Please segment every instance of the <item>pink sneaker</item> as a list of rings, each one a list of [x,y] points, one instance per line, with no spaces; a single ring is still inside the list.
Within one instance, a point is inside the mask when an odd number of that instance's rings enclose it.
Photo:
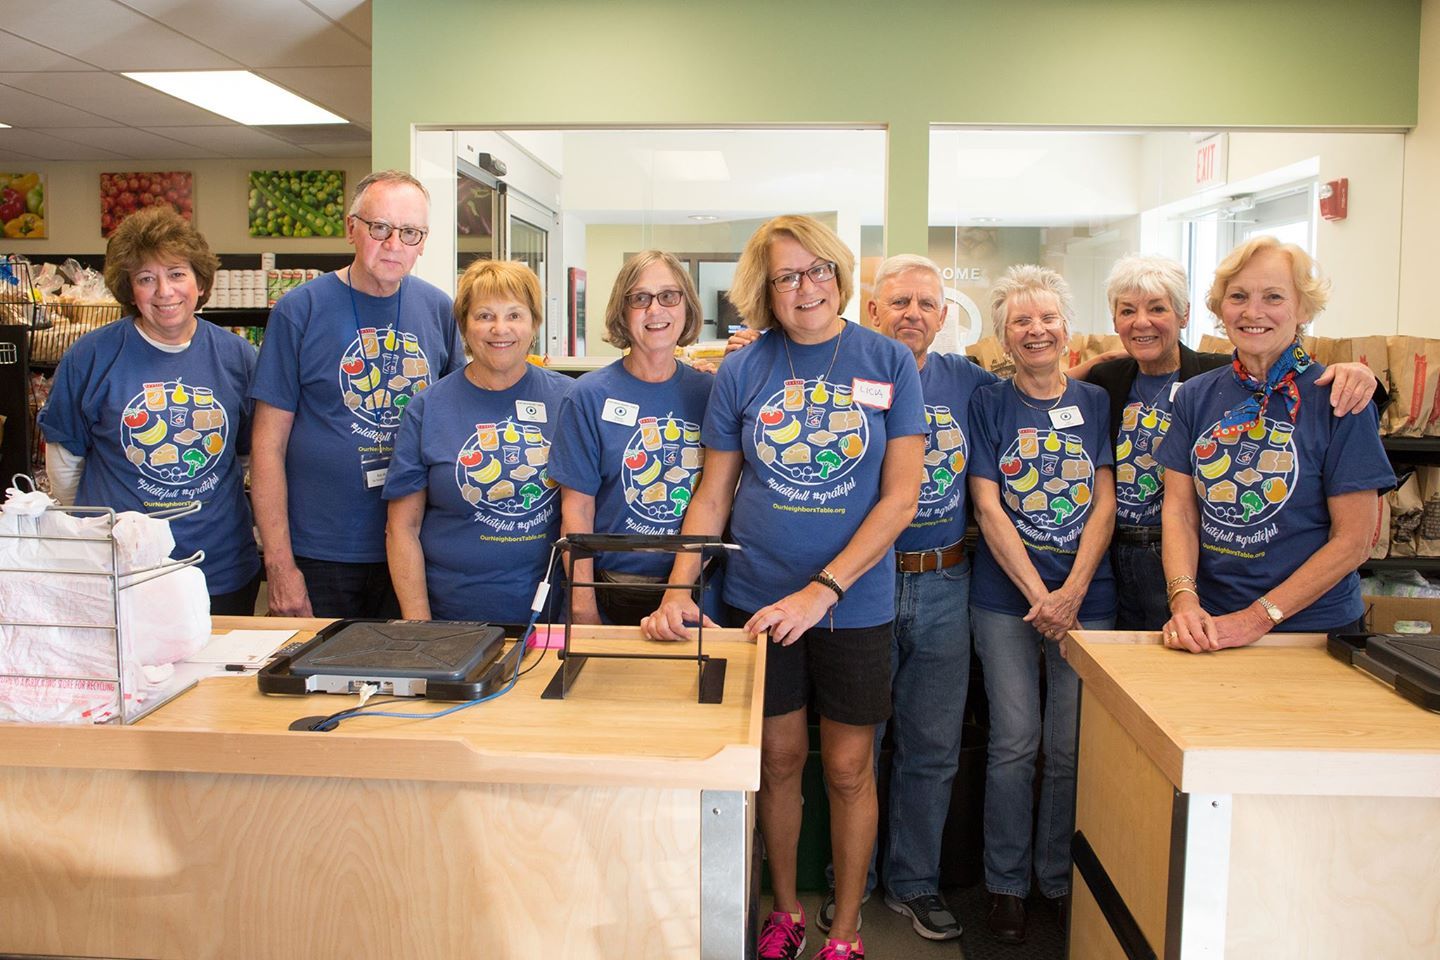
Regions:
[[[839,939],[827,939],[824,945],[812,960],[864,960],[864,952],[863,941],[857,937],[855,944]]]
[[[797,960],[805,945],[806,922],[802,907],[800,918],[798,922],[787,912],[772,912],[764,924],[759,935],[757,955],[762,960]]]

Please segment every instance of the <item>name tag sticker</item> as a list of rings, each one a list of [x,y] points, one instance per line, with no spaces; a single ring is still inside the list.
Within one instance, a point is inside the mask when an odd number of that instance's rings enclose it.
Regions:
[[[1177,381],[1171,385],[1169,393],[1169,398],[1172,403],[1175,399],[1176,395],[1182,384]]]
[[[607,398],[602,408],[602,420],[625,426],[636,426],[639,409],[638,404]]]
[[[887,411],[891,406],[893,397],[893,383],[873,381],[860,378],[852,378],[852,397],[856,403]]]
[[[1078,406],[1070,405],[1049,411],[1049,416],[1053,427],[1060,428],[1078,426],[1085,422]]]
[[[539,401],[529,401],[516,399],[516,416],[519,421],[533,423],[547,423],[546,403]]]

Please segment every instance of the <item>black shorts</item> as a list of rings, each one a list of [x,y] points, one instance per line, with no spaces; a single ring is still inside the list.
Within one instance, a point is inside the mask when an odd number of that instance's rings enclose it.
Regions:
[[[763,715],[767,717],[784,715],[807,706],[813,700],[818,714],[833,721],[854,725],[876,725],[891,717],[891,669],[893,621],[872,627],[825,629],[818,625],[805,632],[798,640],[787,646],[771,641],[767,650]],[[729,607],[729,626],[743,627],[751,615]]]

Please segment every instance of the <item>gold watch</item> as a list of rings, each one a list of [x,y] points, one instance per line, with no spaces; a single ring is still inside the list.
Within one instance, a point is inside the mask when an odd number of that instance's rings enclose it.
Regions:
[[[1279,607],[1270,601],[1267,597],[1262,595],[1258,597],[1258,601],[1273,624],[1278,626],[1286,617]]]

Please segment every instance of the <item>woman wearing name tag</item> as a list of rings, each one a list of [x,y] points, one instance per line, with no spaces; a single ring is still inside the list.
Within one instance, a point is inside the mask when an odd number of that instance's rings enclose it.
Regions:
[[[1002,942],[1022,942],[1026,934],[1025,898],[1029,896],[1032,868],[1042,895],[1055,901],[1069,894],[1079,679],[1064,659],[1060,643],[1071,628],[1106,629],[1113,627],[1116,601],[1108,549],[1116,511],[1107,398],[1099,387],[1069,379],[1061,371],[1073,309],[1068,283],[1053,270],[1027,264],[1010,268],[991,293],[993,330],[1015,362],[1015,378],[979,388],[971,398],[972,451],[968,483],[982,535],[972,569],[971,612],[973,644],[983,667],[990,719],[984,824],[986,886],[991,895],[988,928]],[[1036,753],[1043,740],[1045,760],[1039,815],[1032,844],[1033,785]],[[1047,681],[1043,718],[1039,692],[1042,667]]]
[[[536,586],[543,577],[559,524],[558,492],[548,464],[558,408],[574,383],[569,377],[527,363],[527,354],[543,319],[543,297],[537,276],[522,262],[485,260],[472,263],[459,280],[453,314],[473,360],[412,398],[401,420],[383,494],[388,503],[386,550],[390,573],[404,619],[476,620],[510,624],[527,623]]]
[[[207,300],[219,262],[201,234],[169,207],[145,209],[125,219],[108,240],[104,272],[106,285],[127,316],[83,336],[62,356],[49,399],[37,421],[47,441],[47,469],[57,501],[147,512],[199,502],[203,509],[170,522],[178,558],[203,549],[207,559],[202,563],[214,615],[253,615],[259,583],[259,560],[239,457],[248,454],[252,405],[246,396],[254,375],[257,354],[249,343],[195,315]]]
[[[561,488],[563,533],[662,535],[678,533],[702,466],[700,431],[714,378],[677,360],[676,348],[696,341],[703,317],[695,288],[684,266],[669,253],[651,249],[633,256],[620,268],[605,311],[606,340],[628,353],[610,365],[583,375],[561,408],[551,469]],[[572,593],[574,623],[636,624],[658,604],[659,590],[627,589],[625,585],[662,583],[674,558],[666,553],[631,552],[605,554],[573,563],[573,579],[615,584],[599,590],[577,586]]]
[[[1165,471],[1163,555],[1172,618],[1164,625],[1164,644],[1195,653],[1249,644],[1271,631],[1321,632],[1359,628],[1363,607],[1356,569],[1368,554],[1378,515],[1378,495],[1396,483],[1380,440],[1373,406],[1354,416],[1332,417],[1327,371],[1307,354],[1299,339],[1305,324],[1325,307],[1329,286],[1303,249],[1262,235],[1245,243],[1221,261],[1206,301],[1211,311],[1221,317],[1236,352],[1230,364],[1195,378],[1178,392],[1170,434],[1158,457]]]
[[[751,346],[729,356],[721,367],[704,424],[707,471],[683,531],[718,537],[727,525],[740,550],[729,557],[724,594],[731,622],[755,635],[768,632],[761,783],[757,804],[774,890],[774,904],[759,937],[761,958],[796,958],[804,947],[806,919],[796,894],[796,857],[802,814],[801,776],[808,749],[806,707],[813,702],[820,717],[821,755],[830,800],[836,907],[828,938],[817,958],[864,957],[858,934],[860,908],[876,832],[877,812],[872,753],[875,725],[888,719],[896,569],[892,547],[918,507],[927,426],[915,358],[905,346],[840,316],[852,293],[853,255],[831,230],[808,216],[783,216],[762,224],[743,250],[729,295],[750,326],[768,331]],[[674,590],[641,626],[648,638],[683,639],[699,614],[688,591]],[[682,557],[673,566],[670,582],[690,585],[698,572],[694,557]]]
[[[1189,318],[1188,282],[1182,265],[1165,257],[1131,255],[1116,262],[1105,284],[1115,330],[1122,340],[1126,355],[1096,363],[1082,379],[1105,388],[1110,398],[1110,434],[1115,444],[1117,523],[1112,552],[1118,595],[1117,629],[1158,631],[1169,617],[1160,546],[1164,470],[1155,457],[1171,423],[1174,396],[1180,384],[1209,370],[1231,364],[1230,354],[1195,353],[1179,341]],[[1343,363],[1329,366],[1316,385],[1334,384],[1329,397],[1336,416],[1367,410],[1379,383],[1364,363]],[[1386,398],[1382,390],[1377,402],[1382,409]]]

